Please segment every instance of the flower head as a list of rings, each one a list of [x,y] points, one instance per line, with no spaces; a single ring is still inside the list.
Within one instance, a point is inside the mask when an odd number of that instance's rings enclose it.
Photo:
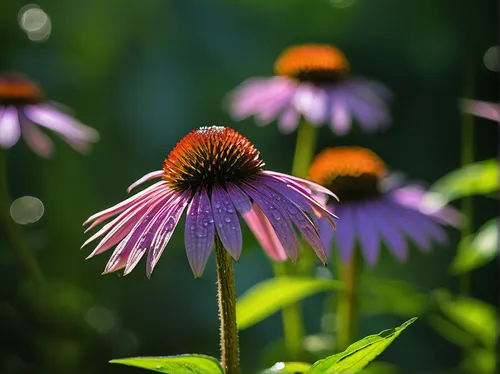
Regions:
[[[22,135],[32,150],[42,157],[49,157],[53,151],[52,141],[40,130],[39,126],[49,129],[59,134],[73,148],[81,152],[88,150],[90,143],[97,141],[98,133],[93,129],[82,124],[54,107],[45,101],[38,86],[23,76],[15,75],[0,76],[0,147],[6,149],[12,147]]]
[[[351,126],[351,118],[355,118],[361,127],[368,132],[382,128],[390,122],[387,104],[390,98],[390,93],[385,87],[375,82],[351,76],[349,62],[340,50],[332,46],[320,44],[307,44],[288,48],[278,58],[275,63],[276,76],[267,78],[259,77],[250,79],[242,83],[230,96],[229,104],[231,114],[235,119],[240,120],[253,115],[259,124],[265,125],[277,118],[280,129],[284,132],[291,132],[295,130],[302,116],[313,125],[329,124],[335,134],[342,135],[348,132]]]
[[[446,234],[440,225],[458,225],[460,216],[453,208],[441,206],[439,210],[425,204],[425,192],[421,187],[413,185],[401,186],[387,186],[387,170],[383,161],[372,151],[359,147],[338,147],[325,150],[316,156],[309,169],[309,179],[327,188],[339,197],[340,203],[327,205],[340,217],[335,239],[342,262],[349,261],[356,245],[356,238],[366,260],[370,264],[375,264],[379,255],[382,240],[400,261],[407,260],[408,250],[406,238],[412,239],[422,251],[430,251],[433,240],[442,243],[446,241]],[[321,237],[326,248],[330,248],[334,235],[324,222],[320,222]]]
[[[193,130],[180,141],[170,153],[161,170],[147,174],[132,185],[129,190],[146,181],[157,178],[161,180],[126,200],[89,218],[84,224],[91,223],[89,230],[112,217],[117,216],[105,225],[83,245],[103,237],[89,258],[117,245],[105,269],[106,274],[123,268],[128,275],[147,251],[147,274],[150,276],[186,208],[187,212],[184,233],[186,253],[195,277],[201,276],[213,246],[216,234],[235,260],[239,259],[242,248],[242,235],[237,213],[241,215],[269,256],[275,260],[282,261],[290,258],[296,262],[299,252],[299,243],[294,227],[306,238],[321,261],[326,262],[326,255],[319,236],[317,221],[321,216],[333,226],[334,215],[312,197],[312,192],[336,196],[323,187],[309,181],[283,174],[263,170],[264,164],[257,149],[242,135],[228,127],[212,126]]]

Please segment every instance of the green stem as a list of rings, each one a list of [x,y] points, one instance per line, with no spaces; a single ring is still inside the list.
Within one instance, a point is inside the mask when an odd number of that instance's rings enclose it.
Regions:
[[[239,374],[239,356],[238,337],[236,319],[236,298],[232,264],[232,259],[220,240],[216,234],[215,243],[216,263],[218,291],[218,301],[220,324],[221,363],[225,374]]]
[[[356,247],[349,263],[340,266],[340,278],[343,282],[345,287],[339,296],[337,317],[339,322],[337,332],[337,351],[344,351],[349,345],[353,343],[357,332],[358,302],[358,297],[357,293],[358,285],[358,280],[360,261],[359,261],[357,248]]]
[[[462,138],[461,143],[461,163],[462,167],[474,162],[475,141],[474,124],[474,118],[470,115],[463,112],[462,117],[461,134]],[[463,239],[471,234],[473,229],[472,225],[473,221],[473,216],[474,206],[473,197],[465,197],[462,202],[462,214],[466,219],[461,228],[461,238]],[[470,291],[471,276],[470,272],[466,272],[461,275],[459,281],[459,290],[462,295],[468,295]]]
[[[295,153],[293,162],[292,173],[294,175],[303,178],[307,178],[309,167],[315,152],[317,136],[317,128],[304,121],[299,125]]]
[[[44,278],[41,270],[33,254],[29,249],[26,244],[23,237],[21,228],[12,220],[9,213],[11,202],[11,198],[8,191],[7,176],[7,169],[5,153],[0,150],[0,224],[3,228],[12,246],[16,251],[27,272],[37,284],[44,286],[45,284]]]
[[[300,303],[295,303],[284,308],[282,312],[282,316],[284,340],[286,348],[290,356],[290,359],[295,360],[299,359],[302,351],[302,344],[305,333]],[[299,177],[303,178],[307,177],[309,167],[315,152],[317,136],[317,128],[312,126],[304,120],[300,124],[298,129],[296,145],[292,169],[292,174]],[[274,272],[276,277],[290,275],[291,272],[286,263],[274,263]]]

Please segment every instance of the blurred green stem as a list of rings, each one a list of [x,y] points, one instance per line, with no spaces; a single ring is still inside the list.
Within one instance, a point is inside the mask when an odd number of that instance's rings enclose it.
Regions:
[[[299,359],[302,351],[303,340],[305,332],[300,303],[295,303],[283,309],[282,314],[284,339],[286,348],[290,356],[290,359],[295,360]],[[308,173],[308,169],[315,152],[317,136],[317,128],[312,126],[304,120],[299,125],[297,136],[296,146],[292,168],[292,174],[302,178],[306,178]],[[274,263],[274,272],[276,277],[290,275],[287,263]]]
[[[220,240],[217,234],[215,240],[216,265],[217,273],[218,297],[218,301],[220,324],[220,333],[221,363],[225,374],[239,374],[239,354],[238,337],[236,319],[236,299],[235,288],[232,265],[232,259]]]
[[[45,285],[43,274],[33,254],[27,246],[24,240],[21,228],[12,220],[9,213],[11,202],[11,198],[8,191],[6,153],[0,149],[0,223],[12,246],[17,253],[26,270],[36,283],[43,286]]]
[[[344,288],[340,294],[337,307],[337,318],[338,322],[337,333],[337,351],[339,352],[344,350],[354,341],[357,329],[358,307],[358,297],[357,293],[360,262],[359,255],[356,247],[349,262],[340,266],[340,278],[344,284]]]
[[[308,174],[308,170],[316,148],[317,132],[317,128],[311,125],[307,122],[304,119],[299,126],[298,130],[296,146],[292,169],[292,174],[298,177],[306,178]]]
[[[474,162],[474,153],[475,149],[474,145],[475,141],[474,124],[473,116],[465,113],[462,114],[461,133],[461,166],[463,167]],[[473,197],[469,196],[464,198],[462,202],[462,215],[466,218],[461,228],[461,238],[463,239],[471,234],[472,234],[473,214],[474,207],[473,204]],[[459,284],[459,290],[461,294],[467,296],[470,292],[471,277],[470,272],[466,272],[460,275]]]

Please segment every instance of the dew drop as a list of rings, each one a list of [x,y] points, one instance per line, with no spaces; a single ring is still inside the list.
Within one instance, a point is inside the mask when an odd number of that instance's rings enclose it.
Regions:
[[[232,213],[235,211],[230,207],[228,209],[227,207],[227,212]]]
[[[215,208],[218,209],[222,206],[218,203],[216,205],[215,203]]]
[[[223,220],[227,223],[230,223],[231,222],[231,218],[227,217]]]
[[[196,225],[191,225],[190,229],[194,231],[196,229]]]
[[[211,224],[215,223],[214,222],[213,218],[212,220],[211,218],[208,222]]]

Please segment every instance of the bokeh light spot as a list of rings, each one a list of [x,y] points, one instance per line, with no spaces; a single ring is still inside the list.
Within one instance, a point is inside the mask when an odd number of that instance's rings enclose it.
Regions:
[[[491,71],[498,72],[500,71],[500,50],[499,46],[494,46],[490,48],[489,48],[484,55],[483,60],[485,67]]]
[[[15,200],[11,205],[10,210],[10,214],[12,218],[16,223],[25,225],[37,222],[44,214],[44,206],[41,200],[37,198],[30,196],[25,196]]]
[[[356,3],[357,0],[329,0],[329,2],[333,7],[338,8],[347,8],[351,6]]]
[[[110,310],[99,306],[96,306],[89,309],[86,314],[85,319],[89,326],[99,333],[103,334],[107,333],[111,331],[115,325],[115,318]]]
[[[30,4],[25,6],[19,11],[18,20],[20,26],[26,33],[29,39],[33,41],[42,42],[48,39],[50,35],[52,27],[51,21],[49,16],[39,7],[35,4]]]

